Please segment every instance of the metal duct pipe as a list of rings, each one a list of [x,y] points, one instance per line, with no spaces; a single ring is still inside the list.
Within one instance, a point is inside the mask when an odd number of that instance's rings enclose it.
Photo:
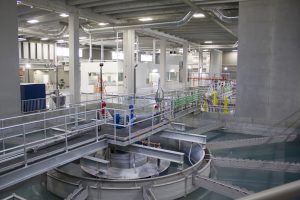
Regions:
[[[237,16],[233,17],[225,16],[220,10],[216,9],[210,9],[211,12],[217,17],[218,17],[218,19],[226,23],[230,23],[235,22],[237,21],[239,17]]]
[[[102,32],[109,31],[107,32],[114,31],[125,30],[130,29],[149,28],[156,28],[170,26],[182,26],[189,22],[193,16],[194,12],[193,11],[189,11],[182,19],[178,21],[164,22],[155,23],[143,24],[130,25],[118,26],[107,27],[101,28],[89,29],[82,27],[86,32],[93,33],[98,32]]]
[[[29,28],[20,28],[19,27],[18,32],[24,34],[29,34],[42,37],[45,37],[45,35],[52,37],[59,37],[63,35],[66,31],[67,30],[67,26],[65,26],[60,30],[56,32],[58,33],[51,33],[39,30],[40,31],[36,31]]]
[[[182,1],[193,9],[193,10],[201,12],[209,19],[211,20],[222,28],[230,34],[236,38],[237,38],[237,36],[234,32],[224,25],[211,14],[203,9],[199,7],[193,2],[189,0],[182,0]]]
[[[236,42],[235,44],[217,45],[200,45],[200,48],[205,49],[232,49],[237,47],[237,46]]]

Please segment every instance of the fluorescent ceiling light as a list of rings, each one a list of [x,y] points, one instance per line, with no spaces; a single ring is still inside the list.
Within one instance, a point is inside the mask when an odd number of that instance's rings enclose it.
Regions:
[[[192,66],[190,65],[188,65],[188,69],[192,69]]]
[[[103,26],[105,26],[109,24],[109,23],[100,22],[99,24],[98,22],[98,25]]]
[[[68,36],[70,35],[66,34],[62,36],[65,38],[70,37]]]
[[[212,44],[214,42],[210,41],[206,41],[203,43],[208,44]]]
[[[49,40],[49,38],[41,38],[41,41],[45,41]]]
[[[82,40],[86,39],[88,38],[84,36],[78,38]]]
[[[224,67],[224,70],[227,71],[228,69],[228,67]]]
[[[208,50],[206,49],[204,50],[202,51],[204,52],[208,52]]]
[[[19,37],[18,40],[19,41],[26,41],[26,38]]]
[[[26,69],[30,69],[31,68],[31,64],[26,64],[25,67]]]
[[[196,13],[192,15],[194,16],[192,17],[197,18],[204,18],[206,16],[202,13]]]
[[[158,69],[154,69],[153,68],[152,73],[158,73]]]
[[[65,43],[65,41],[63,40],[57,40],[57,43]]]
[[[148,21],[152,21],[153,19],[149,17],[145,17],[143,18],[139,18],[139,21],[145,22]]]
[[[236,52],[238,51],[235,49],[231,51]]]
[[[61,13],[60,16],[65,18],[66,17],[70,16],[69,15],[65,13]]]
[[[38,23],[39,21],[35,19],[31,19],[33,20],[28,20],[27,23],[34,24]]]

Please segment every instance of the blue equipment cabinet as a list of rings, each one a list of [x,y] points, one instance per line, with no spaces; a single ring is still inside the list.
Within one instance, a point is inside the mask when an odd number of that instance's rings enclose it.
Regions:
[[[46,89],[45,84],[22,84],[20,85],[21,93],[21,100],[22,112],[25,113],[43,110],[47,109],[46,108]]]

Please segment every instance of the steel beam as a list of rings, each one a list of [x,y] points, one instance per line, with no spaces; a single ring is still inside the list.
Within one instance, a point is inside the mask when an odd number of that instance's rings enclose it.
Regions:
[[[78,159],[82,157],[83,156],[90,154],[107,147],[107,141],[105,140],[101,140],[101,141],[87,145],[68,152],[63,154],[58,155],[50,158],[25,167],[0,176],[0,190],[2,190],[13,185],[21,182],[25,180],[46,172],[56,167],[60,166]]]
[[[105,160],[98,158],[89,156],[85,156],[81,158],[80,161],[81,166],[85,166],[84,167],[99,171],[103,171],[104,172],[108,170],[109,165],[110,161]]]
[[[58,12],[61,13],[69,13],[73,12],[74,13],[78,13],[81,18],[88,19],[94,21],[101,22],[106,21],[110,23],[118,24],[126,22],[127,21],[121,20],[117,20],[102,14],[98,14],[94,12],[90,9],[79,9],[74,6],[65,4],[64,1],[60,1],[40,0],[22,0],[22,4],[26,5],[31,6],[45,10]]]
[[[219,141],[208,143],[207,146],[210,149],[218,150],[219,149],[223,149],[236,148],[250,146],[261,145],[286,142],[291,142],[297,139],[298,135],[294,134],[292,135],[282,135],[267,137],[261,137],[246,139],[229,140],[223,141]]]
[[[219,166],[217,167],[237,168],[245,169],[260,170],[277,171],[282,172],[299,173],[300,171],[300,163],[292,163],[275,161],[259,160],[239,159],[234,158],[218,157],[214,157],[213,160],[214,165]]]
[[[158,135],[161,137],[171,139],[184,141],[197,143],[205,145],[206,143],[206,136],[202,135],[193,134],[184,132],[182,132],[174,130],[166,129],[168,130],[165,130]]]
[[[134,144],[124,147],[118,146],[117,148],[124,151],[128,152],[141,154],[144,155],[155,158],[166,160],[177,163],[183,164],[184,160],[184,153],[180,152],[177,152],[169,150],[162,149],[146,146]]]

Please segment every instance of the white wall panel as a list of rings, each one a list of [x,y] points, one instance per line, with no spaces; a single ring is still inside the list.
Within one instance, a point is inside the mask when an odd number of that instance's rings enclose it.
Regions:
[[[18,42],[19,56],[19,58],[22,58],[22,43],[20,42]]]
[[[43,59],[49,59],[49,45],[47,44],[43,44]]]
[[[36,43],[30,43],[30,59],[36,59]]]
[[[54,60],[54,45],[53,44],[49,44],[49,58],[50,60]]]
[[[23,42],[23,58],[28,59],[29,59],[29,43],[27,42]]]
[[[42,44],[41,43],[37,43],[37,59],[42,59]]]

